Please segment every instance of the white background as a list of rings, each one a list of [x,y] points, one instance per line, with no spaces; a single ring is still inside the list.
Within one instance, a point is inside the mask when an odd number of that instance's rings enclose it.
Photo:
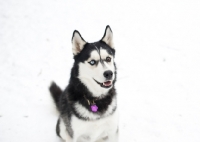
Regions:
[[[120,112],[120,142],[200,142],[200,21],[200,0],[153,0],[109,1],[103,0],[99,1],[91,0],[70,1],[64,0],[0,0],[0,142],[61,142],[55,133],[55,127],[58,115],[48,90],[50,82],[54,79],[63,90],[67,85],[73,60],[71,45],[71,38],[73,30],[77,29],[86,41],[91,42],[97,41],[103,36],[106,25],[110,25],[114,34],[114,40],[116,51],[116,60],[118,68],[118,80],[116,86],[118,94],[118,101]]]

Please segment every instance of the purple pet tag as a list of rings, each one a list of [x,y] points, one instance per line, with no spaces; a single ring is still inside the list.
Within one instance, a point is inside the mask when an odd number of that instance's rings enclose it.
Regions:
[[[93,103],[93,105],[91,105],[91,111],[93,112],[97,112],[98,108],[95,103],[94,105]]]

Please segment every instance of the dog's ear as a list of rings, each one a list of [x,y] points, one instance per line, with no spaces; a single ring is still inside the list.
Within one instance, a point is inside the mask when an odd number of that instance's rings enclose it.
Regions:
[[[103,41],[107,44],[112,48],[114,48],[113,39],[113,34],[111,29],[109,25],[107,25],[105,31],[103,38],[101,40]]]
[[[84,46],[86,43],[86,41],[85,41],[77,30],[76,29],[73,33],[72,40],[72,50],[74,55],[76,55],[81,52],[81,51],[84,47]]]

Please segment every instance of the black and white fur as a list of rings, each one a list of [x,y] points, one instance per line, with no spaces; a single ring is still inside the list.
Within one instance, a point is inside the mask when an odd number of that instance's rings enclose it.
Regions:
[[[116,68],[114,60],[115,54],[115,50],[113,42],[113,34],[111,28],[107,26],[103,37],[100,41],[92,43],[87,43],[82,37],[79,32],[75,30],[73,34],[72,41],[72,49],[74,57],[74,64],[71,70],[71,76],[68,85],[64,91],[63,91],[54,83],[51,84],[50,89],[51,94],[56,104],[57,108],[60,113],[56,128],[57,135],[67,142],[118,142],[118,115],[116,95],[115,87],[116,77]],[[93,100],[98,107],[98,111],[96,112],[91,111],[88,101],[93,103]]]

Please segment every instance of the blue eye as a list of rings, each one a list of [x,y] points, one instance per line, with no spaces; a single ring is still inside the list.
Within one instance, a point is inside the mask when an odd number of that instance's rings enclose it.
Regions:
[[[91,60],[89,63],[92,65],[95,65],[96,63],[96,61],[95,60]]]

